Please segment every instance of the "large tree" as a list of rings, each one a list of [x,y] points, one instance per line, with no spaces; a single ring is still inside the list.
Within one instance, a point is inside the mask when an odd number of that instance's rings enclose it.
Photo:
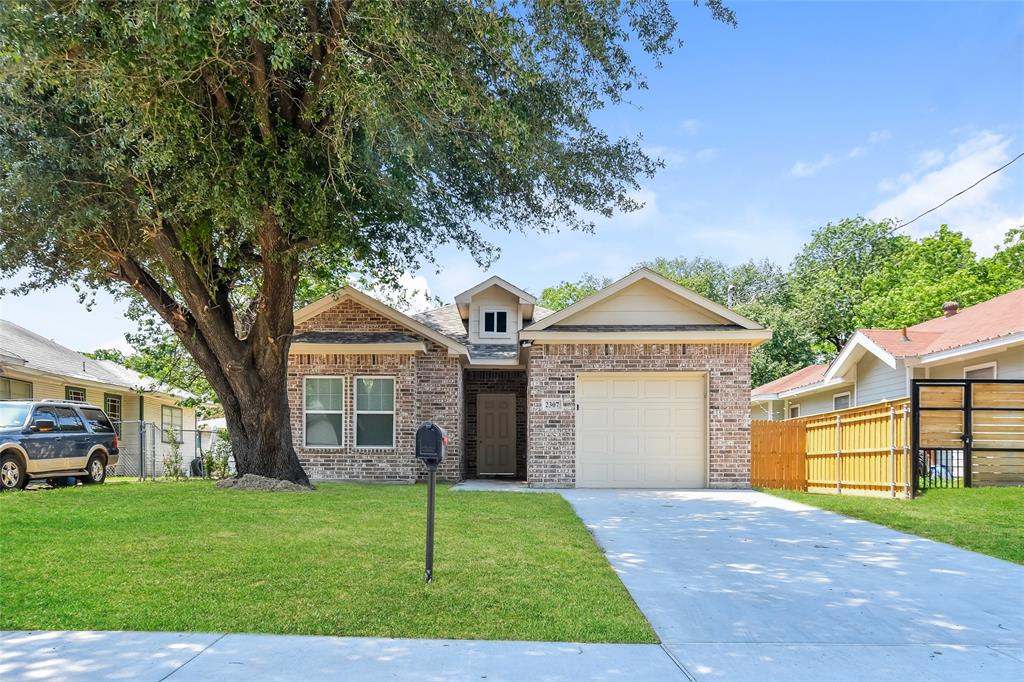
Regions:
[[[501,230],[588,228],[587,216],[637,208],[629,193],[657,167],[634,139],[612,139],[590,121],[594,111],[645,85],[626,43],[633,43],[656,59],[674,48],[676,24],[666,0],[590,2],[331,0],[124,2],[62,0],[7,4],[0,15],[0,275],[23,277],[22,293],[75,280],[87,287],[131,288],[168,324],[201,368],[223,406],[239,471],[307,482],[292,445],[286,388],[287,359],[299,273],[313,269],[330,278],[355,267],[392,277],[417,265],[440,243],[455,242],[485,263],[495,252],[476,227],[482,223]],[[732,23],[732,14],[717,0],[706,0],[714,18]]]

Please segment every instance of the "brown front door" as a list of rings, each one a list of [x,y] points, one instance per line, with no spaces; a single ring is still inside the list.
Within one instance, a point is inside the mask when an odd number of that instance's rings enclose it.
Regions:
[[[512,394],[477,394],[477,474],[495,474],[514,475],[516,471],[516,396]]]

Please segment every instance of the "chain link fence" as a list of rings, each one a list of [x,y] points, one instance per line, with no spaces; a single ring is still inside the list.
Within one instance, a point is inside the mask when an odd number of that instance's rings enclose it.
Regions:
[[[172,442],[177,441],[180,457],[180,468],[185,476],[200,476],[203,455],[208,454],[219,439],[226,438],[226,432],[190,429],[165,430],[155,423],[136,420],[115,422],[119,435],[119,460],[117,465],[109,467],[108,475],[130,477],[141,479],[162,477],[168,474],[167,465],[171,463],[173,449]],[[232,457],[229,461],[229,471],[234,472],[234,461]]]

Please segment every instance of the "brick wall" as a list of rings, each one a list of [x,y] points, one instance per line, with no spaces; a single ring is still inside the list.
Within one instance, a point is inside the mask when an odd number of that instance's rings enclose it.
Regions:
[[[449,355],[446,348],[424,338],[381,315],[346,298],[336,305],[296,327],[296,331],[398,331],[411,334],[426,342],[428,352],[412,354],[323,354],[290,356],[288,385],[293,440],[298,456],[310,478],[323,479],[411,482],[425,478],[427,469],[414,458],[414,436],[416,428],[425,420],[432,419],[446,429],[449,439],[446,459],[439,468],[439,477],[445,480],[461,480],[463,476],[463,416],[462,371],[457,357]],[[354,380],[356,376],[387,376],[395,378],[395,448],[354,448]],[[337,376],[344,379],[344,442],[341,448],[305,448],[304,443],[303,388],[304,378],[310,376]]]
[[[527,462],[527,373],[523,370],[478,370],[466,369],[465,374],[465,393],[466,397],[465,410],[466,422],[465,439],[465,464],[467,477],[476,477],[477,447],[476,443],[477,431],[477,395],[481,393],[512,393],[516,395],[516,440],[517,454],[516,477],[526,478]]]
[[[699,371],[708,373],[708,429],[709,442],[708,483],[713,488],[747,488],[750,483],[750,346],[745,344],[536,344],[530,348],[528,398],[528,479],[532,485],[544,487],[574,486],[575,482],[575,378],[577,373],[589,371]],[[543,398],[560,398],[565,408],[559,412],[540,412],[540,405]]]

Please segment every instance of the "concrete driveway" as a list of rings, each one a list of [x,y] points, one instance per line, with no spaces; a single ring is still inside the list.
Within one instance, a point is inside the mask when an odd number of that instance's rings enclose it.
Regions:
[[[752,491],[571,491],[563,492],[608,555],[610,561],[660,637],[665,648],[694,680],[902,680],[1024,680],[1024,567]]]

